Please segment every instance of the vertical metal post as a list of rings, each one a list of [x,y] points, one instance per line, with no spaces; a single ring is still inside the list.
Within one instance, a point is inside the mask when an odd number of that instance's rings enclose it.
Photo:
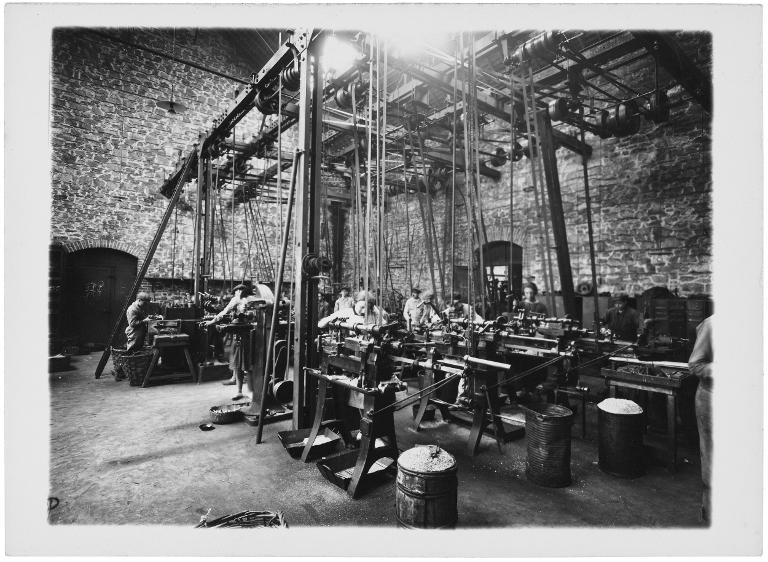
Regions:
[[[515,91],[514,76],[510,73],[510,96],[511,100],[510,107],[510,113],[511,135],[509,156],[510,174],[509,215],[509,219],[510,231],[509,235],[508,278],[508,295],[514,295],[513,277],[514,255],[513,249],[514,247],[514,162],[516,138],[516,128]],[[512,298],[509,302],[511,313]]]
[[[294,365],[293,428],[297,429],[309,426],[309,409],[314,393],[307,383],[304,367],[316,367],[317,356],[313,343],[315,339],[317,318],[317,283],[305,277],[302,270],[303,260],[308,253],[316,253],[318,249],[320,203],[317,194],[320,183],[320,149],[322,137],[321,115],[322,99],[318,60],[314,53],[318,52],[317,42],[313,42],[299,55],[300,67],[299,114],[297,149],[303,152],[297,170],[296,216],[295,225],[296,241],[295,245],[294,274],[296,290],[294,348]],[[310,36],[297,37],[298,42],[310,43]]]
[[[599,319],[599,301],[597,288],[596,262],[592,216],[591,199],[590,192],[587,160],[587,156],[584,151],[582,154],[582,161],[584,180],[585,200],[588,231],[588,237],[590,256],[590,264],[594,305],[593,327],[595,334],[595,340],[599,354],[599,328],[600,324]],[[585,131],[583,125],[580,130],[581,143],[585,143]],[[584,110],[582,106],[580,109],[580,121],[583,122],[584,114]],[[587,319],[582,319],[583,322]]]
[[[200,149],[197,160],[197,192],[196,213],[194,223],[194,240],[193,267],[194,289],[193,302],[197,308],[200,304],[199,295],[200,289],[201,259],[200,261],[202,238],[201,240],[202,227],[201,220],[203,209],[203,186],[205,182],[205,167],[203,155],[203,143],[201,134],[200,143]]]

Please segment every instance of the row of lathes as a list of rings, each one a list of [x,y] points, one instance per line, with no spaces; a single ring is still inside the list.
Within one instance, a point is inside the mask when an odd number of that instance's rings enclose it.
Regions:
[[[475,455],[485,432],[494,439],[501,454],[505,442],[524,436],[525,411],[529,405],[542,402],[556,402],[566,405],[575,397],[583,414],[587,389],[578,385],[579,366],[622,354],[633,355],[634,345],[597,339],[573,320],[566,318],[545,318],[540,315],[521,313],[510,320],[503,317],[490,321],[474,322],[464,319],[444,319],[438,324],[409,331],[397,322],[379,325],[346,320],[332,320],[318,337],[316,350],[319,355],[319,368],[304,368],[318,384],[312,429],[281,433],[285,445],[301,445],[301,459],[306,462],[320,456],[333,441],[343,441],[346,451],[320,459],[317,464],[323,475],[355,497],[393,469],[398,455],[394,412],[409,406],[414,409],[414,428],[422,430],[425,416],[439,411],[445,421],[468,426],[466,454]]]

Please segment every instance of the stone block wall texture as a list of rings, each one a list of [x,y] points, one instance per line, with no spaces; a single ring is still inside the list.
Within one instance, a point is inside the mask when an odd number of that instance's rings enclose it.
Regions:
[[[588,133],[585,141],[594,148],[588,166],[599,291],[639,293],[654,286],[665,286],[683,296],[711,293],[711,121],[696,102],[681,100],[666,123],[658,125],[644,121],[639,133],[628,137],[603,139]],[[409,261],[413,285],[423,288],[432,288],[423,228],[416,194],[410,193],[407,216],[405,194],[388,198],[385,237],[388,241],[389,273],[385,286],[407,293],[408,283],[406,272]],[[556,152],[574,284],[591,280],[582,158],[562,147]],[[526,157],[514,164],[514,213],[512,223],[514,242],[523,247],[523,277],[533,276],[540,289],[545,289],[545,261],[542,256],[543,226],[532,189],[531,162]],[[510,239],[510,170],[508,162],[499,168],[501,180],[481,178],[480,201],[489,241]],[[469,236],[463,174],[457,174],[455,243],[457,267],[467,266]],[[450,240],[446,202],[452,184],[438,185],[433,198],[433,219],[441,255],[447,246],[450,257]],[[678,33],[680,44],[701,68],[708,69],[711,64],[711,43],[707,35]],[[653,67],[648,61],[625,68],[623,76],[630,85],[634,77],[647,77]],[[653,227],[661,227],[661,246],[665,253],[654,254]],[[554,249],[551,254],[554,292],[561,288]],[[484,131],[509,131],[509,123],[491,122]],[[348,242],[345,260],[348,269],[356,254]],[[688,96],[678,87],[671,95],[672,102]],[[481,150],[492,153],[498,145],[481,143]],[[577,128],[557,127],[570,135],[579,136]],[[446,291],[450,283],[450,267],[444,269]],[[504,139],[501,135],[481,135]],[[438,292],[440,286],[435,263]],[[548,246],[554,246],[552,235]]]
[[[63,28],[54,30],[52,38],[51,85],[52,208],[51,241],[72,249],[93,246],[118,248],[137,256],[141,264],[169,201],[158,192],[181,154],[187,152],[213,119],[226,111],[241,83],[114,41],[88,29]],[[133,43],[174,54],[178,57],[244,80],[257,70],[218,31],[176,29],[175,48],[172,29],[97,30]],[[234,259],[232,255],[232,186],[227,184],[221,192],[218,208],[215,269],[215,278],[231,277],[233,266],[235,278],[259,278],[252,222],[246,215],[247,205],[234,205]],[[195,181],[186,184],[177,213],[171,220],[149,267],[148,277],[191,277],[193,248],[193,209],[196,204]],[[273,263],[277,264],[281,212],[278,204],[254,201],[251,208],[262,217],[267,250]],[[236,142],[248,142],[259,130],[262,116],[254,109],[235,129]],[[185,113],[171,115],[156,106],[157,100],[168,100],[173,83],[175,100],[187,106]],[[291,150],[295,131],[283,134],[283,151]],[[256,172],[273,162],[252,161]]]
[[[168,203],[158,190],[182,152],[186,152],[215,117],[227,109],[238,83],[117,42],[83,29],[54,30],[51,70],[52,217],[51,240],[73,250],[82,247],[114,247],[143,258]],[[711,192],[710,121],[695,102],[685,101],[673,109],[669,122],[658,126],[644,122],[640,133],[621,139],[586,136],[594,152],[589,164],[599,290],[637,292],[662,284],[685,295],[711,292]],[[544,288],[544,262],[540,253],[541,225],[532,185],[530,161],[526,158],[514,165],[514,215],[509,223],[510,165],[500,166],[501,180],[481,179],[480,200],[489,240],[509,240],[512,225],[514,241],[523,248],[523,272]],[[409,266],[412,283],[424,289],[432,285],[418,197],[413,193],[385,198],[384,235],[387,264],[382,282],[387,291],[407,292]],[[233,230],[231,185],[224,187],[217,208],[215,278],[233,277],[264,281],[257,265],[260,259],[247,206],[236,205]],[[557,153],[568,240],[575,285],[590,278],[581,158],[561,147]],[[150,264],[148,276],[154,279],[192,277],[194,182],[186,185],[181,204]],[[218,31],[176,30],[175,55],[244,79],[255,70]],[[446,289],[450,286],[450,232],[448,220],[451,181],[436,186],[432,201],[432,216]],[[334,256],[331,242],[336,226],[326,212],[321,219],[321,252],[343,261],[343,281],[353,285],[354,262],[363,268],[364,250],[353,245],[351,212],[344,224],[344,256]],[[276,268],[285,206],[256,200],[251,205],[263,227],[269,259]],[[456,268],[467,268],[470,244],[463,175],[457,174],[455,256]],[[171,51],[172,30],[111,30],[103,31],[158,50]],[[679,42],[703,69],[711,66],[711,43],[693,34],[679,34]],[[238,142],[245,142],[260,129],[261,116],[255,109],[235,130]],[[156,107],[155,102],[169,97],[172,82],[175,98],[189,108],[185,113],[173,116]],[[662,245],[670,253],[653,256],[653,226],[662,227]],[[335,173],[323,173],[323,185],[346,188],[348,182]],[[632,72],[647,78],[648,62],[628,68],[627,80],[632,83]],[[295,128],[283,135],[283,151],[292,150]],[[490,122],[485,130],[508,130],[508,123]],[[556,258],[552,252],[555,291],[559,288]],[[286,279],[291,279],[293,262],[289,246]],[[440,293],[438,263],[434,263],[435,283]],[[483,144],[480,149],[492,153],[497,144]],[[271,163],[254,160],[256,172]],[[564,127],[563,131],[576,136],[577,131]]]

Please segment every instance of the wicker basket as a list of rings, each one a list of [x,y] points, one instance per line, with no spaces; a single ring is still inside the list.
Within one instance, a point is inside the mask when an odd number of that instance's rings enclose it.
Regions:
[[[124,362],[124,358],[127,351],[125,348],[119,348],[111,347],[111,355],[113,363],[113,375],[117,381],[126,378],[127,375],[123,367]]]
[[[242,403],[236,403],[225,405],[210,407],[210,418],[212,423],[217,425],[234,423],[243,419],[244,415],[244,409],[250,406],[250,402],[246,402]]]
[[[127,375],[130,386],[141,386],[151,361],[153,351],[150,349],[145,349],[129,355],[124,355],[122,361],[123,372]]]

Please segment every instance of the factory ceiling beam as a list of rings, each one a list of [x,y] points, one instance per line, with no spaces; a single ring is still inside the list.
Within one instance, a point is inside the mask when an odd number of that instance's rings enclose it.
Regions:
[[[453,95],[454,85],[460,92],[463,85],[462,80],[445,79],[437,72],[424,68],[419,68],[415,65],[407,63],[395,57],[391,57],[389,63],[403,72],[449,95]],[[481,112],[489,114],[506,122],[510,120],[509,105],[501,102],[489,94],[478,91],[476,96],[478,107]],[[553,134],[560,145],[581,155],[585,155],[589,158],[592,152],[592,147],[576,138],[555,130]]]
[[[667,33],[655,31],[632,32],[638,40],[666,71],[670,73],[674,79],[682,85],[688,92],[702,107],[709,114],[712,110],[712,98],[711,81],[697,68],[692,59],[684,53],[671,33]]]

